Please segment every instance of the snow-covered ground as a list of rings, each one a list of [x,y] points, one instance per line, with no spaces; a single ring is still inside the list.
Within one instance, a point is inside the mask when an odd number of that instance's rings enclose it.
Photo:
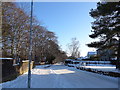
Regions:
[[[43,67],[45,67],[44,65],[38,66],[36,66],[33,70],[32,68],[31,88],[118,88],[118,78],[111,77],[97,74],[85,71],[79,70],[73,67],[70,67],[59,64],[55,64],[50,67],[46,68]],[[2,84],[2,87],[5,88],[27,88],[27,73],[24,74],[20,76],[16,79],[12,81],[8,81],[8,82]]]
[[[117,68],[116,70],[116,66],[111,64],[81,64],[83,65],[79,64],[68,64],[68,66],[75,67],[81,68],[80,67],[94,69],[104,71],[118,72],[119,72]]]
[[[94,69],[98,70],[105,71],[118,72],[118,70],[117,70],[115,65],[110,65],[108,64],[104,65],[102,64],[98,65],[100,64],[96,65],[98,64],[94,65],[96,64],[92,65],[82,66],[81,67]]]

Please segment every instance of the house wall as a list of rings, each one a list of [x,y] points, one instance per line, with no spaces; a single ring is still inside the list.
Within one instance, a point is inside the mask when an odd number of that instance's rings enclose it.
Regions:
[[[87,57],[91,58],[89,57],[94,56],[96,55],[96,52],[89,52],[87,53]]]

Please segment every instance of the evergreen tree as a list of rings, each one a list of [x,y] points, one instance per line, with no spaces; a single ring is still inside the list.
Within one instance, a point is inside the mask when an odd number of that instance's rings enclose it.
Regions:
[[[120,11],[119,13],[120,7],[120,2],[100,2],[98,3],[97,4],[97,8],[95,9],[91,9],[90,14],[90,16],[94,18],[95,20],[92,24],[92,30],[93,28],[92,32],[94,32],[90,35],[89,36],[89,37],[94,39],[95,38],[99,38],[100,40],[96,42],[91,42],[90,44],[86,44],[90,47],[100,48],[104,50],[105,49],[111,49],[111,48],[116,51],[117,49],[117,66],[115,67],[120,68],[119,64],[120,66],[120,23],[119,25],[120,19]]]

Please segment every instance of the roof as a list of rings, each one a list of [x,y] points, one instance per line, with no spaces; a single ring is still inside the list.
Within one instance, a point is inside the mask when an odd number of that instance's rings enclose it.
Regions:
[[[95,55],[97,53],[95,52],[88,52],[88,55]]]

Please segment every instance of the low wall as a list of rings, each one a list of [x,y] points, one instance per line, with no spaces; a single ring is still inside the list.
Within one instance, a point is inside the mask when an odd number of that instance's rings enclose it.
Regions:
[[[20,75],[28,71],[28,67],[29,61],[27,60],[28,61],[23,61],[22,64],[19,69],[19,73]],[[33,66],[34,61],[32,61],[31,64],[31,68],[32,70]]]
[[[17,65],[13,65],[13,60],[2,60],[2,82],[4,82],[9,81],[14,79],[20,75],[28,71],[28,67],[29,61],[28,60],[24,61],[22,61],[20,65],[15,64]],[[34,61],[32,61],[31,64],[31,70],[33,67]],[[0,83],[1,83],[1,82],[0,81]]]
[[[16,78],[18,74],[16,71],[15,67],[13,65],[13,59],[1,59],[2,63],[1,61],[2,65],[2,82],[10,80]]]

